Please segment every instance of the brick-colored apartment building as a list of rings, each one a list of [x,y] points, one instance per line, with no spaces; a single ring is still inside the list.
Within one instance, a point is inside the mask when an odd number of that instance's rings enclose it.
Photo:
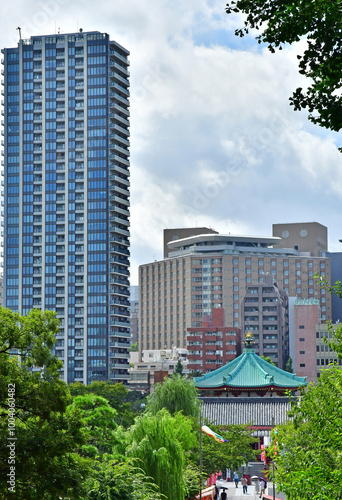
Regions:
[[[234,327],[224,327],[224,313],[223,309],[214,309],[212,317],[203,319],[201,327],[189,328],[187,338],[188,360],[188,370],[199,371],[203,373],[207,373],[213,371],[234,359],[237,355],[241,354],[241,329]]]

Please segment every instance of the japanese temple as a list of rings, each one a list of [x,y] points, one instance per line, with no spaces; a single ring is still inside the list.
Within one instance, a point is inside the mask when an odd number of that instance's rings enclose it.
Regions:
[[[245,348],[242,354],[224,366],[216,370],[199,377],[194,378],[196,387],[200,391],[201,396],[250,397],[283,397],[287,391],[298,391],[300,387],[308,385],[304,377],[297,377],[295,374],[287,372],[268,362],[256,354],[256,351],[252,347],[254,339],[251,333],[247,333],[245,340]]]
[[[245,348],[240,356],[218,369],[202,376],[194,378],[195,384],[199,391],[202,402],[202,416],[210,422],[214,422],[218,425],[241,424],[249,425],[253,430],[255,435],[260,437],[260,444],[264,443],[264,438],[269,437],[272,427],[288,420],[287,414],[290,409],[290,404],[285,392],[297,393],[300,388],[308,385],[304,377],[298,377],[277,367],[258,356],[252,346],[254,339],[251,333],[247,333],[245,340]]]

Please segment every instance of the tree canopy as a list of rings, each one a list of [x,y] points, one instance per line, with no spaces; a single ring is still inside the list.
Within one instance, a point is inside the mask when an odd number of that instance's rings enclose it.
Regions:
[[[246,425],[230,425],[220,426],[209,424],[211,429],[223,436],[229,442],[220,443],[208,436],[203,434],[202,454],[203,458],[203,469],[207,476],[219,470],[223,470],[227,467],[235,470],[248,460],[254,460],[256,454],[251,445],[258,440],[252,436],[252,431],[248,429]]]
[[[147,476],[152,476],[154,481],[159,487],[161,492],[166,496],[168,500],[184,500],[186,488],[183,476],[185,468],[185,452],[190,450],[196,443],[196,437],[192,430],[192,421],[180,413],[174,414],[172,417],[166,409],[162,409],[154,415],[147,413],[136,419],[136,423],[126,433],[128,445],[126,451],[126,456],[137,458],[141,461],[141,467]]]
[[[298,54],[299,66],[299,73],[303,75],[309,79],[307,89],[297,88],[290,99],[290,103],[296,110],[307,109],[309,113],[309,119],[314,123],[334,131],[339,131],[342,127],[342,98],[341,94],[342,80],[342,9],[340,0],[232,0],[227,3],[226,10],[227,14],[236,13],[241,13],[246,15],[244,26],[234,31],[236,35],[242,37],[252,29],[256,29],[261,33],[256,36],[258,43],[266,43],[271,53],[278,49],[282,49],[284,45],[298,42],[305,37],[307,41],[303,53]]]
[[[276,466],[276,481],[289,500],[311,500],[315,499],[328,500],[342,498],[342,483],[340,471],[342,466],[341,437],[342,431],[342,371],[336,367],[330,367],[322,371],[321,375],[316,384],[310,384],[303,393],[299,405],[294,400],[291,415],[293,420],[276,428],[272,433],[273,445],[278,452],[275,456]]]
[[[84,396],[78,396],[74,398],[73,403],[67,410],[71,411],[75,408],[78,409],[85,427],[86,443],[82,448],[83,455],[98,456],[105,453],[112,453],[112,450],[117,441],[115,431],[117,427],[116,421],[117,413],[109,404],[107,400],[91,393]]]
[[[267,362],[275,366],[275,364],[269,356],[259,356]]]
[[[143,471],[138,467],[137,463],[134,459],[119,463],[111,458],[105,458],[104,462],[97,475],[88,482],[88,491],[86,500],[102,500],[106,499],[111,500],[166,500],[166,497],[159,492],[158,486],[154,483],[152,478],[147,477]]]
[[[174,372],[175,374],[179,374],[180,376],[184,376],[183,370],[183,366],[181,361],[182,360],[178,359],[177,364],[176,364]]]
[[[69,385],[70,392],[72,396],[84,396],[88,394],[93,394],[105,398],[108,402],[110,406],[116,410],[116,421],[117,423],[126,427],[134,423],[134,416],[132,410],[131,404],[127,401],[129,397],[129,390],[121,383],[114,384],[109,382],[101,381],[94,381],[89,385],[85,385],[79,382],[73,383]]]
[[[163,408],[166,408],[170,413],[172,415],[180,411],[186,416],[198,417],[200,413],[200,402],[196,388],[193,380],[189,378],[185,378],[178,374],[173,374],[170,378],[164,378],[163,384],[157,384],[155,388],[155,392],[150,396],[148,404],[148,410],[154,414]]]
[[[290,372],[288,373],[293,373],[293,362],[291,357],[288,357],[286,364],[285,371]]]
[[[139,344],[137,340],[135,343],[131,344],[130,348],[129,349],[130,352],[138,352],[139,350]]]
[[[0,307],[0,454],[1,458],[0,469],[0,498],[14,498],[13,491],[8,491],[7,475],[12,464],[15,469],[15,498],[19,500],[44,499],[58,498],[64,495],[73,498],[79,498],[87,468],[83,459],[75,452],[84,442],[81,417],[78,410],[66,411],[71,399],[67,385],[57,377],[61,362],[51,353],[59,323],[54,312],[33,310],[26,316]],[[15,443],[15,455],[14,464],[8,462],[9,456],[8,440],[9,436],[8,418],[14,408],[13,418]]]

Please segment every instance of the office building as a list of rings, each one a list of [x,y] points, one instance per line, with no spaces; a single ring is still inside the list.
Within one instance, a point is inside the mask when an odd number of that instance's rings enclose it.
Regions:
[[[272,235],[276,237],[280,237],[281,239],[279,243],[275,244],[275,248],[293,248],[302,253],[306,252],[310,255],[318,257],[322,256],[323,252],[326,252],[328,248],[327,237],[327,228],[322,224],[315,222],[311,222],[307,223],[294,223],[272,224]]]
[[[293,370],[297,375],[307,377],[307,381],[310,382],[317,380],[316,357],[316,327],[320,322],[319,313],[320,315],[320,302],[316,299],[298,299],[290,301],[289,313],[290,335],[290,355],[292,359]]]
[[[301,298],[314,298],[319,300],[321,321],[331,320],[331,296],[322,289],[314,278],[315,274],[323,274],[330,284],[330,261],[328,257],[315,255],[308,251],[302,252],[294,248],[281,248],[281,237],[266,237],[208,233],[168,241],[169,254],[167,258],[139,266],[139,290],[140,316],[139,320],[140,350],[170,348],[172,344],[185,348],[188,328],[201,327],[203,318],[212,315],[212,310],[223,307],[225,314],[223,326],[241,328],[241,304],[249,286],[257,285],[264,282],[264,278],[268,273],[277,284],[278,288],[290,296]]]
[[[288,315],[287,308],[288,298],[286,293],[279,289],[275,283],[272,275],[268,274],[264,278],[263,282],[248,286],[242,302],[241,319],[243,338],[249,330],[253,334],[255,342],[255,350],[258,355],[268,357],[281,369],[285,369],[289,354],[288,321]]]
[[[330,259],[331,267],[331,284],[334,285],[338,282],[342,282],[342,252],[326,252],[325,255]],[[342,321],[342,298],[336,293],[331,294],[332,314],[332,321],[335,323]]]
[[[322,370],[327,368],[329,364],[334,363],[341,367],[342,361],[332,349],[326,340],[332,340],[332,334],[340,323],[331,323],[331,327],[326,323],[322,323],[319,318],[320,310],[320,306],[319,301],[315,299],[307,300],[291,298],[289,302],[289,334],[290,354],[292,361],[293,371],[299,375],[307,377],[307,382],[315,382],[320,375]]]
[[[331,341],[333,332],[338,327],[340,327],[340,323],[331,324],[331,329],[329,329],[327,324],[320,323],[316,325],[316,356],[317,374],[317,378],[319,377],[323,369],[328,368],[330,364],[335,364],[341,367],[342,365],[342,359],[339,359],[336,352],[332,350],[332,349],[324,339]]]
[[[168,244],[171,241],[182,239],[197,235],[210,234],[210,233],[214,234],[218,234],[218,232],[211,228],[203,227],[199,227],[201,228],[195,227],[197,228],[180,228],[164,229],[163,234],[163,257],[164,259],[168,257],[171,250],[169,249]]]
[[[4,104],[3,133],[4,155],[4,305],[25,314],[32,308],[55,310],[61,323],[55,351],[65,364],[59,375],[66,381],[90,383],[95,380],[128,381],[128,350],[130,339],[129,310],[129,150],[128,51],[103,32],[76,33],[34,37],[19,41],[18,47],[3,49],[3,96]]]
[[[3,306],[3,277],[1,274],[0,279],[0,306]]]

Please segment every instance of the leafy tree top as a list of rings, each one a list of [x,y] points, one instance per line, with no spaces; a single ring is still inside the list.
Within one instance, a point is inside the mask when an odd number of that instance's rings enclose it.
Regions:
[[[126,437],[128,445],[126,451],[127,456],[137,458],[141,460],[141,467],[148,476],[152,476],[155,483],[160,487],[160,492],[166,496],[168,500],[184,500],[185,485],[183,475],[185,457],[184,452],[188,451],[195,445],[196,437],[192,429],[192,419],[185,417],[180,413],[171,416],[167,409],[162,409],[154,415],[148,412],[137,418],[135,424],[126,433]]]
[[[139,345],[138,341],[132,344],[131,345],[129,351],[132,352],[138,352],[139,350]]]
[[[54,312],[33,310],[24,316],[5,308],[0,308],[0,442],[4,445],[0,447],[0,497],[21,500],[29,500],[59,498],[79,498],[88,468],[83,459],[74,452],[85,443],[82,421],[78,410],[67,411],[71,398],[67,385],[59,378],[58,373],[61,363],[51,352],[58,329],[59,322]],[[16,450],[15,456],[16,478],[15,493],[9,493],[7,481],[9,471],[8,456],[8,433],[9,387],[14,391],[15,405],[15,424]],[[31,368],[40,368],[36,372]]]
[[[275,364],[269,356],[265,356],[261,355],[263,356],[259,356],[267,362],[273,365],[274,367],[275,365]]]
[[[284,45],[299,42],[304,36],[308,41],[302,54],[298,54],[299,66],[299,73],[309,78],[309,84],[307,89],[297,88],[290,99],[290,103],[295,110],[308,109],[309,113],[309,119],[314,123],[334,131],[339,131],[342,127],[342,99],[341,95],[342,77],[342,25],[341,4],[340,0],[232,0],[227,3],[226,11],[228,14],[235,13],[241,13],[246,15],[244,26],[234,31],[236,35],[242,37],[252,29],[258,30],[260,34],[256,36],[258,43],[266,43],[270,51],[281,50]]]
[[[198,417],[200,413],[200,401],[198,397],[198,393],[193,380],[189,378],[185,378],[177,374],[173,374],[170,378],[164,378],[163,384],[157,384],[155,387],[155,392],[151,394],[146,408],[155,415],[161,409],[165,408],[173,415],[181,410],[185,416],[189,416]]]
[[[293,420],[278,427],[272,433],[273,442],[272,451],[275,447],[278,452],[275,456],[276,464],[276,481],[282,491],[293,500],[306,500],[319,499],[326,500],[342,498],[342,484],[340,478],[340,469],[342,465],[341,442],[342,423],[341,419],[342,409],[342,372],[337,366],[322,370],[320,377],[315,384],[309,384],[300,398],[300,405],[293,401],[293,408],[289,415]]]
[[[179,358],[175,367],[174,373],[179,374],[181,376],[185,375],[183,373],[183,367],[182,363],[180,359]]]
[[[84,396],[88,394],[93,394],[97,396],[100,396],[108,401],[109,405],[117,411],[116,416],[116,422],[126,427],[134,423],[134,416],[131,408],[131,404],[127,402],[127,400],[129,393],[128,389],[121,383],[114,384],[109,382],[101,381],[95,381],[87,386],[78,382],[69,385],[70,391],[72,396]]]
[[[293,364],[292,359],[293,358],[289,357],[286,363],[286,367],[285,370],[290,373],[293,373]]]

